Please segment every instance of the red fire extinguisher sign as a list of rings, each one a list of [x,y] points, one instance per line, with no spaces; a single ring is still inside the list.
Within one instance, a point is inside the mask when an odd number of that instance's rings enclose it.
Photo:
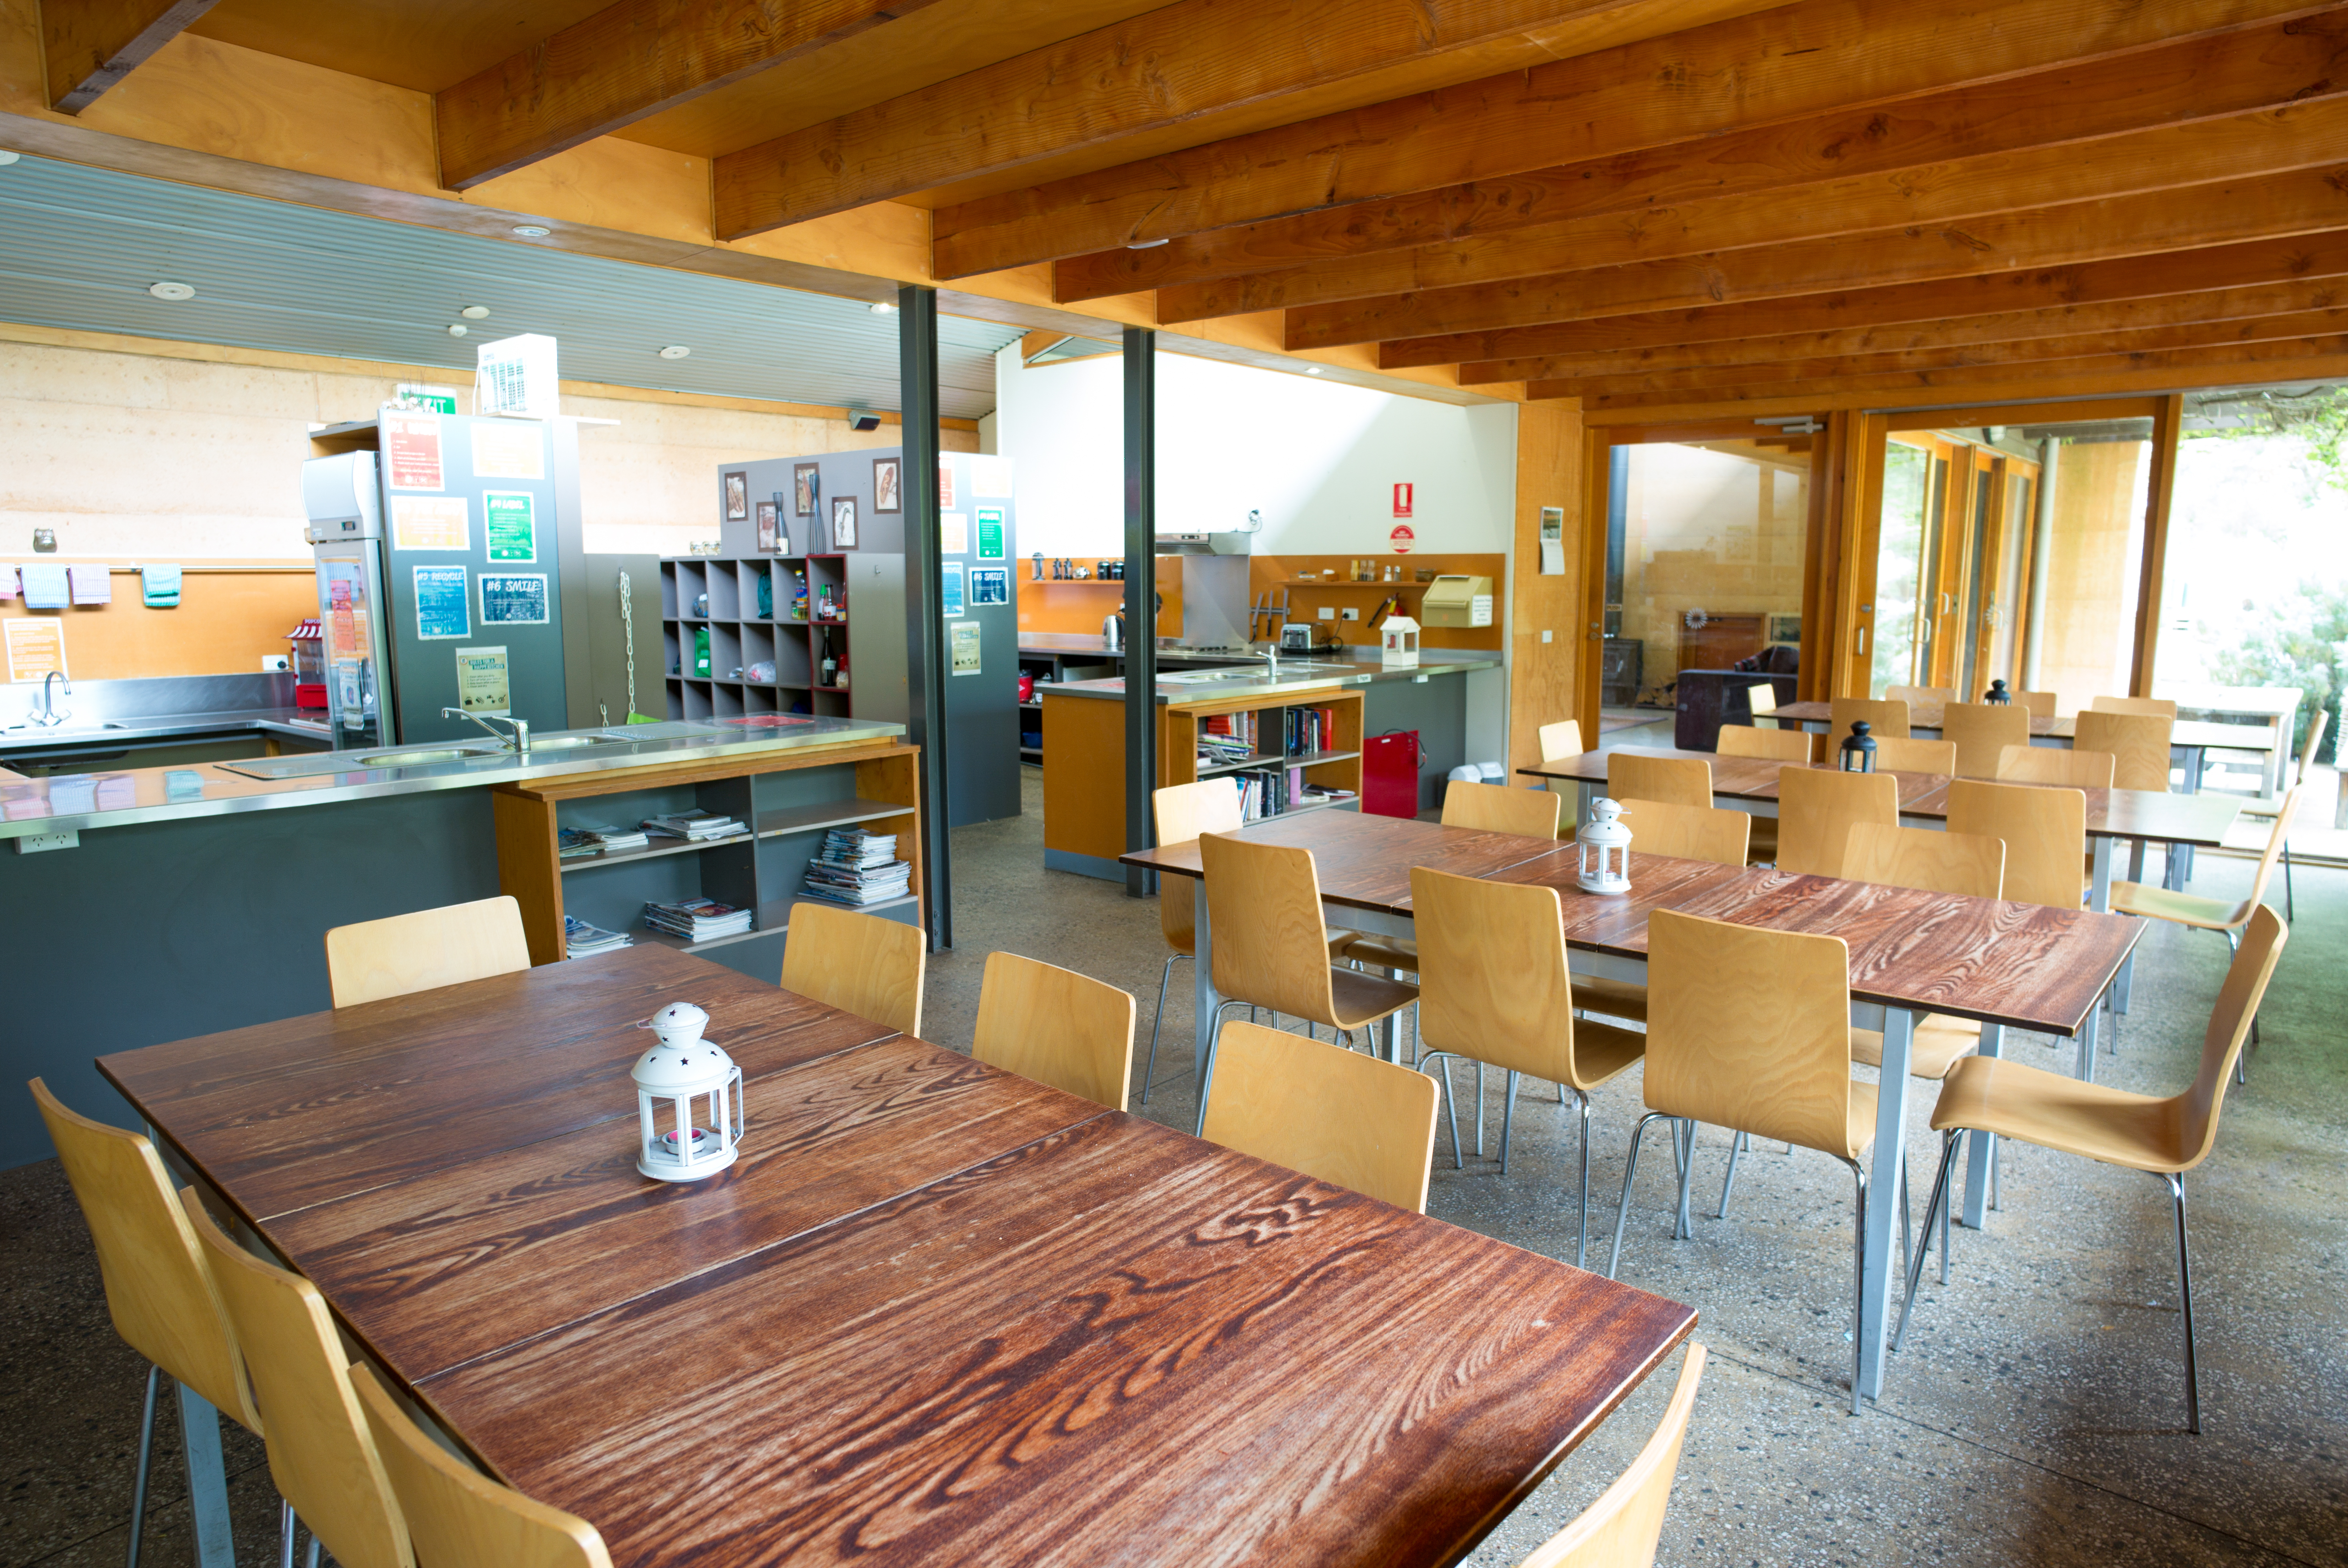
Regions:
[[[1396,482],[1393,487],[1393,516],[1396,518],[1409,518],[1413,516],[1414,485],[1408,482]]]

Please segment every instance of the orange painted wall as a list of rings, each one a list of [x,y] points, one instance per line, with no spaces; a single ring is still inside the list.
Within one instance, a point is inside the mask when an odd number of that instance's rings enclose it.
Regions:
[[[236,569],[183,572],[180,608],[153,610],[143,606],[137,574],[112,573],[113,601],[108,605],[28,612],[20,599],[0,601],[0,619],[32,616],[61,622],[67,671],[73,680],[102,680],[168,675],[259,673],[263,657],[291,651],[284,637],[300,620],[317,614],[315,578],[307,568],[298,571]]]

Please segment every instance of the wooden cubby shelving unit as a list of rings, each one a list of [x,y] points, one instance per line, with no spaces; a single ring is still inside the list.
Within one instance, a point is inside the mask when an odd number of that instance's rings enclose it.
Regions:
[[[851,563],[885,559],[901,572],[901,557],[858,553],[665,558],[661,561],[662,612],[668,718],[691,719],[777,712],[853,717],[855,674],[860,662],[870,674],[883,674],[877,659],[859,659],[848,614],[827,620],[817,616],[825,587],[831,588],[836,604],[870,596],[848,581]],[[710,676],[692,673],[694,632],[705,627],[711,632]],[[847,684],[825,684],[820,677],[825,637],[850,676]],[[883,627],[884,605],[869,602],[864,606],[873,635],[903,637],[901,613],[892,628]],[[774,680],[759,682],[730,672],[768,661],[775,664]],[[768,614],[760,616],[757,583],[762,574],[771,577]],[[793,616],[799,579],[807,583],[807,615]],[[702,595],[707,594],[707,615],[697,612]]]

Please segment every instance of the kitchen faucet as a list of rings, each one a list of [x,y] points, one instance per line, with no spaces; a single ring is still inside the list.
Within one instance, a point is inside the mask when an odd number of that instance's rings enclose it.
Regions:
[[[439,712],[442,717],[458,717],[470,721],[498,741],[503,748],[522,754],[528,753],[530,748],[528,723],[524,721],[504,715],[480,715],[458,707],[445,707]],[[502,734],[489,724],[490,718],[500,718],[511,728],[511,737]]]
[[[59,712],[55,709],[51,682],[63,682],[65,693],[69,695],[73,692],[70,682],[61,670],[52,670],[44,676],[41,688],[42,708],[38,712],[27,712],[26,723],[46,727],[61,724],[71,716],[69,712]]]

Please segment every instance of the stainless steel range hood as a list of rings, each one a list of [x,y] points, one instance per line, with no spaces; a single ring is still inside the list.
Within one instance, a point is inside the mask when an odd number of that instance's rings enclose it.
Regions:
[[[1246,556],[1251,552],[1252,533],[1242,531],[1222,532],[1159,532],[1155,537],[1155,553],[1159,555],[1198,556]]]

